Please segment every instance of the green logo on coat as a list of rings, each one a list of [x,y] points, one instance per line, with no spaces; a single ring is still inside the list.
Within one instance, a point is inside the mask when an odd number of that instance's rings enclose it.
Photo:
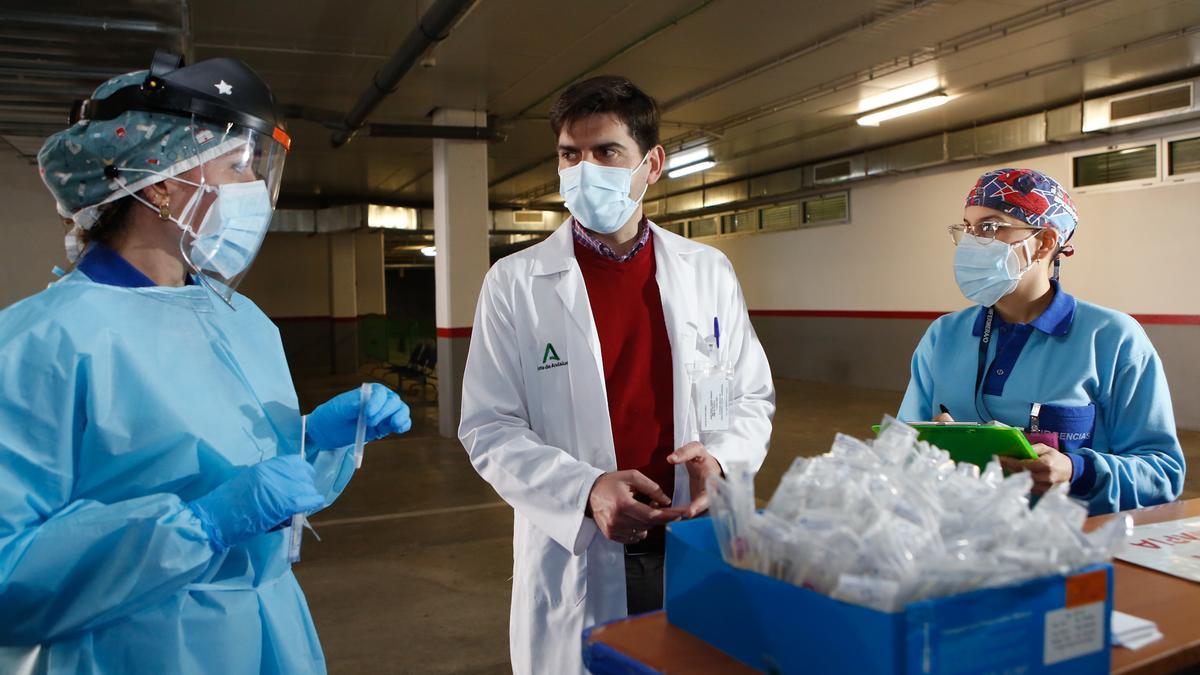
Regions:
[[[547,343],[543,358],[543,365],[547,364],[550,361],[561,361],[559,356],[552,343]]]

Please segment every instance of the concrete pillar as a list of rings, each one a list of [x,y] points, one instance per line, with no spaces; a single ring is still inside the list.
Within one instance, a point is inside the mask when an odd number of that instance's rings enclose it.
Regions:
[[[358,231],[356,238],[356,267],[359,358],[365,362],[388,362],[390,357],[390,345],[387,339],[385,260],[384,234],[377,230]]]
[[[356,248],[355,256],[357,312],[358,316],[386,314],[386,298],[384,238],[383,232],[376,230],[359,231],[355,238]]]
[[[357,371],[359,363],[357,325],[358,310],[357,293],[356,244],[354,232],[344,232],[329,235],[330,251],[330,309],[332,340],[332,369],[335,374],[353,373]]]
[[[461,407],[461,389],[474,311],[483,278],[489,266],[487,162],[487,146],[485,141],[467,141],[435,139],[433,143],[434,225],[437,253],[435,261],[439,430],[443,437],[456,437]],[[442,109],[433,114],[434,125],[486,126],[486,112]]]

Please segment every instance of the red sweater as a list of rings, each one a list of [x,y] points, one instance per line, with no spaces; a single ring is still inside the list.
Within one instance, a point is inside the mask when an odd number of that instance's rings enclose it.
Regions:
[[[657,483],[670,498],[674,485],[674,468],[665,458],[674,451],[672,353],[665,322],[660,292],[655,276],[656,269],[653,234],[646,245],[629,260],[620,262],[605,257],[576,241],[574,248],[584,279],[601,347],[611,425],[619,470],[637,469]]]

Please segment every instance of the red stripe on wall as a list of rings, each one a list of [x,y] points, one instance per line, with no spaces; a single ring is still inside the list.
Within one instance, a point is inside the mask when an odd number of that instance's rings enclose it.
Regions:
[[[894,319],[933,320],[949,312],[899,311],[809,310],[750,310],[749,315],[754,316],[787,317],[828,318]]]
[[[933,311],[886,311],[864,310],[749,310],[750,316],[771,317],[816,318],[898,319],[919,320],[933,320],[948,313]],[[1200,315],[1142,314],[1133,314],[1133,318],[1143,325],[1200,325]]]
[[[436,331],[439,338],[467,338],[471,337],[472,331],[472,327],[469,326],[463,327],[448,328],[438,327]]]
[[[358,321],[363,317],[340,317],[318,316],[313,316],[309,317],[268,317],[275,322],[354,322]]]
[[[1143,324],[1170,325],[1200,325],[1200,315],[1174,315],[1152,314],[1133,314],[1133,318]]]

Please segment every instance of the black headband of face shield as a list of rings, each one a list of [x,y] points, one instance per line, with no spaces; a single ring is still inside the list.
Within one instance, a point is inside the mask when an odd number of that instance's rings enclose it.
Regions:
[[[130,110],[168,114],[181,117],[195,116],[211,122],[240,125],[270,137],[274,136],[277,126],[274,121],[231,106],[221,98],[169,81],[165,76],[183,65],[182,57],[159,50],[156,54],[149,73],[140,85],[130,85],[117,90],[106,98],[77,100],[72,107],[69,120],[71,126],[82,120],[110,120]]]

